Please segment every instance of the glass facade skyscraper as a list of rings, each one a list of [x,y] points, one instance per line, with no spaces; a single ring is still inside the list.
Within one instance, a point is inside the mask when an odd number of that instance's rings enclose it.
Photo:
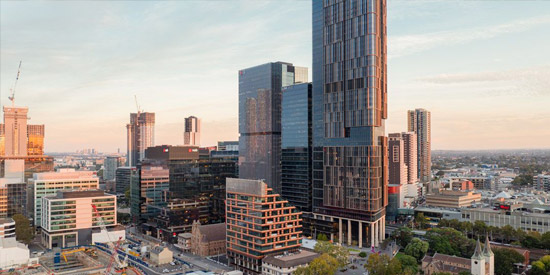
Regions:
[[[291,63],[275,62],[261,65],[239,71],[239,177],[245,179],[262,179],[277,193],[281,193],[281,88],[295,83],[295,68]],[[306,80],[301,76],[300,81]]]
[[[387,114],[386,21],[386,0],[326,0],[313,2],[313,38],[313,204],[313,208],[317,231],[323,231],[340,242],[357,243],[360,247],[367,243],[376,247],[384,239],[385,209],[388,199],[387,192],[387,140],[384,127]]]
[[[312,127],[311,98],[312,92],[310,83],[297,84],[283,88],[282,97],[282,162],[282,196],[301,211],[306,212],[311,212],[312,208],[311,195],[312,197],[311,176],[311,157]]]

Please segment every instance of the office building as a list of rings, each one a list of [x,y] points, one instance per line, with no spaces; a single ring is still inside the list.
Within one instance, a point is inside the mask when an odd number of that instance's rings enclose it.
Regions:
[[[416,133],[417,137],[417,144],[418,164],[417,166],[418,176],[421,182],[429,182],[431,179],[431,116],[430,112],[424,109],[416,109],[414,110],[409,110],[407,115],[408,121],[408,131]]]
[[[281,94],[282,87],[291,85],[295,83],[295,71],[296,67],[289,63],[273,62],[246,69],[239,70],[239,177],[247,179],[262,179],[279,194],[281,193]]]
[[[269,255],[278,255],[297,251],[301,245],[302,236],[301,213],[275,193],[265,182],[258,180],[237,179],[227,178],[226,217],[227,255],[230,266],[247,274],[262,274],[262,259]]]
[[[44,145],[45,129],[45,125],[27,125],[27,155],[32,156],[39,156],[44,155]]]
[[[98,213],[105,225],[114,232],[107,233],[113,235],[111,240],[118,240],[119,235],[124,235],[124,228],[117,228],[117,204],[115,195],[107,194],[100,190],[58,190],[56,194],[42,197],[42,204],[43,208],[41,220],[41,233],[42,245],[48,249],[68,247],[92,244],[94,228],[100,229],[100,222],[97,217]],[[96,207],[97,213],[93,210],[92,204]]]
[[[4,113],[4,130],[5,138],[4,140],[5,144],[4,146],[5,156],[27,156],[27,119],[28,107],[6,107],[5,105],[3,109]]]
[[[116,169],[115,184],[115,189],[117,194],[125,194],[126,190],[130,188],[131,177],[133,173],[137,170],[135,167],[119,167]]]
[[[169,189],[169,171],[165,164],[153,161],[138,164],[136,171],[136,173],[132,173],[130,188],[130,207],[132,219],[135,223],[141,223],[160,214],[158,207],[166,205],[167,197]]]
[[[200,138],[201,120],[194,116],[190,116],[190,117],[185,118],[185,124],[184,141],[184,145],[187,145],[200,146]]]
[[[472,192],[467,192],[448,190],[441,190],[440,193],[434,194],[427,194],[425,197],[426,202],[425,203],[427,206],[452,208],[471,207],[475,203],[481,201],[481,194]]]
[[[105,158],[104,162],[103,179],[107,181],[108,180],[115,180],[116,178],[116,173],[119,163],[119,159],[121,159],[117,156],[109,156]]]
[[[5,186],[5,184],[0,183],[0,219],[3,218],[7,218],[8,216],[8,193],[7,186]]]
[[[43,156],[15,156],[5,157],[7,156],[0,157],[0,176],[5,178],[5,172],[4,170],[6,161],[17,160],[24,160],[24,179],[25,183],[28,179],[32,178],[34,173],[50,172],[54,171],[54,158],[50,156],[41,155]]]
[[[27,189],[27,213],[33,218],[35,226],[39,227],[43,224],[41,222],[42,212],[42,198],[48,196],[56,194],[58,190],[80,190],[99,189],[99,180],[93,171],[76,171],[73,169],[61,169],[57,172],[53,172],[35,173],[32,179],[29,179]]]
[[[401,138],[403,139],[404,149],[404,154],[405,164],[407,167],[407,178],[409,184],[413,184],[418,182],[418,173],[417,168],[418,164],[417,143],[417,135],[413,132],[401,132]]]
[[[282,130],[282,175],[281,179],[282,189],[282,196],[289,201],[291,205],[296,206],[298,210],[305,212],[312,212],[311,159],[312,150],[311,145],[312,139],[311,86],[310,82],[288,86],[283,88],[282,97],[282,116],[281,120]]]
[[[408,184],[408,168],[406,164],[405,155],[405,149],[404,140],[400,133],[393,133],[388,135],[388,156],[389,178],[389,184],[395,185]]]
[[[218,151],[239,151],[239,142],[237,141],[218,141],[217,148]]]
[[[538,190],[543,190],[547,192],[550,192],[550,174],[540,174],[534,177],[534,184]]]
[[[354,2],[336,0],[334,1],[313,1],[312,17],[313,35],[313,207],[317,231],[324,233],[332,239],[341,243],[376,246],[385,238],[385,209],[388,202],[387,138],[385,136],[385,120],[387,116],[387,101],[386,0],[370,0]]]
[[[127,131],[127,166],[135,167],[145,156],[145,149],[155,145],[154,138],[155,113],[146,112],[130,113],[130,123],[126,125]]]

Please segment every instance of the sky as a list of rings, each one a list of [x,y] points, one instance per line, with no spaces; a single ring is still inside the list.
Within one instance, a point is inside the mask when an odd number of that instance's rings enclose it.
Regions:
[[[0,1],[0,104],[7,105],[20,59],[23,63],[16,91],[16,105],[29,106],[30,124],[46,124],[45,152],[65,152],[92,147],[104,152],[126,151],[126,126],[131,112],[136,112],[135,95],[142,110],[156,113],[155,144],[183,144],[183,118],[193,115],[202,119],[201,145],[215,145],[218,140],[238,140],[238,70],[273,61],[283,61],[311,68],[311,1],[235,1]],[[386,133],[406,131],[406,111],[415,108],[429,109],[432,116],[432,150],[550,148],[550,1],[514,1],[388,0],[388,97],[389,117],[386,123]]]

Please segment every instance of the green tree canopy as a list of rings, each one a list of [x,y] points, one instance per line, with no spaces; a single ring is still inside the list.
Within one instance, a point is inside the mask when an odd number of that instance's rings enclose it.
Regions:
[[[30,226],[30,222],[29,219],[24,216],[20,214],[15,214],[12,218],[15,222],[16,240],[20,241],[26,244],[30,244],[33,238],[34,232],[33,228]]]
[[[494,254],[494,258],[495,274],[498,275],[507,275],[512,274],[513,270],[513,263],[521,263],[525,261],[524,256],[519,253],[515,250],[506,248],[499,249],[495,248],[496,249],[492,249]]]
[[[407,227],[400,227],[399,229],[392,232],[391,237],[391,238],[395,240],[398,245],[402,247],[406,247],[413,237],[413,234],[411,229]]]
[[[546,272],[544,263],[540,261],[536,261],[532,263],[532,268],[530,272],[530,275],[547,275],[548,273]]]
[[[306,267],[299,267],[293,274],[300,275],[331,275],[335,274],[337,270],[339,265],[338,260],[326,253],[323,253],[321,256],[315,259]]]
[[[460,232],[455,229],[451,228],[435,228],[429,231],[428,231],[425,237],[429,244],[429,251],[443,254],[452,255],[468,258],[470,258],[473,253],[475,245],[474,241],[466,237],[464,233]]]
[[[404,252],[408,255],[413,257],[419,262],[421,261],[424,256],[427,252],[429,247],[429,243],[421,240],[418,238],[413,238],[411,242],[407,245]]]
[[[318,241],[314,248],[314,251],[320,254],[325,254],[325,253],[331,256],[337,260],[339,264],[338,264],[337,268],[345,266],[348,262],[349,255],[349,251],[345,248],[344,247],[339,245],[335,245],[329,242],[323,241]]]

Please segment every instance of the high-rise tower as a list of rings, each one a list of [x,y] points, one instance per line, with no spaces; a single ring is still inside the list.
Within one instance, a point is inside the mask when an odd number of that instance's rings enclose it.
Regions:
[[[5,156],[27,156],[27,119],[28,107],[11,107],[4,107],[4,116],[5,138]]]
[[[185,124],[184,141],[184,145],[191,145],[200,146],[200,130],[201,120],[194,116],[190,116],[190,117],[185,118]]]
[[[145,156],[145,149],[154,146],[154,135],[155,117],[155,113],[146,112],[130,113],[130,123],[126,125],[127,129],[127,166],[135,167]]]
[[[418,164],[417,166],[418,176],[421,182],[429,182],[431,179],[431,116],[430,112],[424,109],[416,109],[414,110],[409,110],[407,114],[408,122],[408,131],[416,133],[417,137],[417,144]]]
[[[313,46],[313,208],[317,230],[329,234],[333,239],[350,244],[356,241],[359,246],[367,244],[377,246],[384,239],[385,209],[388,199],[387,140],[384,127],[387,113],[386,18],[386,0],[332,0],[328,1],[313,1]]]
[[[302,82],[307,82],[307,73],[303,72],[308,68],[299,68],[300,73],[296,79],[295,73],[296,67],[289,63],[279,62],[273,62],[245,69],[239,71],[239,177],[245,179],[260,179],[265,181],[276,193],[281,194],[281,93],[282,87],[292,85],[297,81]]]

